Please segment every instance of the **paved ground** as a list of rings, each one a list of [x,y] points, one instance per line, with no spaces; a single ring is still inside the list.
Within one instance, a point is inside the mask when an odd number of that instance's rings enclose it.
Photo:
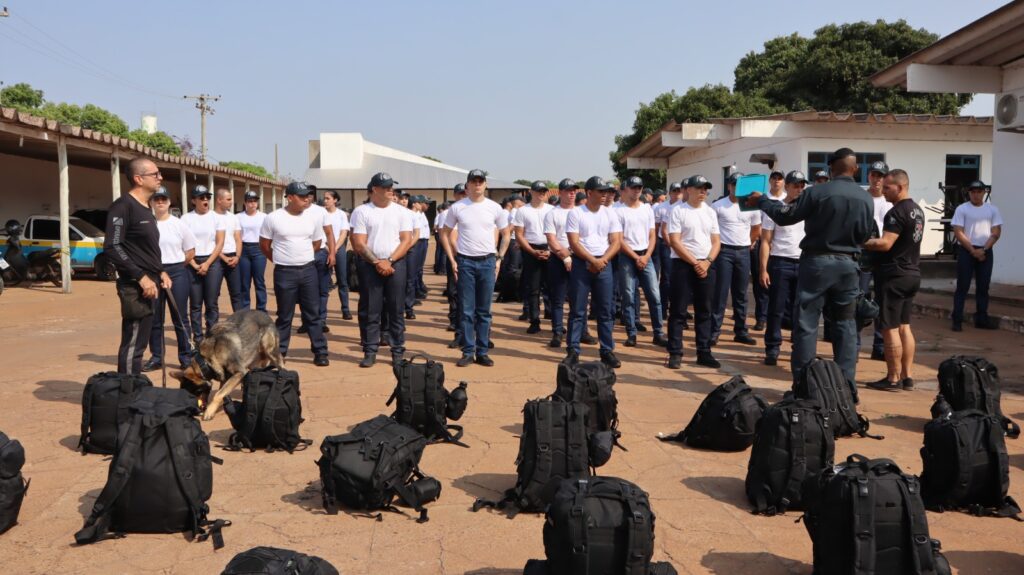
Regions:
[[[469,380],[470,404],[463,422],[470,450],[444,444],[427,448],[421,468],[443,481],[442,500],[431,505],[431,521],[424,526],[399,515],[386,515],[382,523],[343,515],[328,516],[321,510],[314,450],[301,453],[218,453],[226,462],[216,469],[212,516],[234,521],[225,533],[227,547],[215,553],[209,543],[189,543],[179,536],[136,535],[79,548],[70,543],[105,481],[108,459],[76,453],[82,388],[89,374],[115,368],[118,304],[111,284],[76,281],[73,295],[61,296],[52,289],[7,289],[0,297],[0,331],[5,383],[0,389],[0,429],[21,440],[29,454],[25,474],[33,480],[17,527],[0,537],[0,556],[6,573],[218,573],[234,554],[257,544],[288,547],[326,557],[345,574],[516,574],[530,557],[543,557],[542,516],[521,515],[511,521],[496,513],[467,511],[475,497],[494,497],[512,484],[523,401],[551,393],[558,353],[545,347],[549,334],[525,335],[517,304],[496,304],[494,367],[454,368],[457,351],[449,350],[438,278],[430,277],[431,296],[409,326],[409,350],[424,351],[446,362],[448,381]],[[684,426],[705,394],[732,374],[741,373],[769,400],[777,400],[788,386],[788,368],[761,366],[760,349],[726,343],[721,350],[722,371],[693,366],[692,334],[687,334],[688,361],[680,372],[663,368],[664,354],[643,338],[639,348],[617,350],[624,363],[617,386],[626,454],[618,450],[602,472],[635,481],[650,493],[657,520],[655,559],[672,561],[680,573],[753,574],[811,574],[811,543],[796,513],[770,518],[750,515],[742,487],[749,453],[722,455],[654,441],[657,432],[674,432]],[[982,353],[998,364],[1011,391],[1003,397],[1004,412],[1024,421],[1024,335],[970,330],[951,334],[946,321],[924,318],[917,322],[920,391],[895,394],[863,390],[862,411],[886,440],[842,439],[837,446],[837,460],[853,453],[891,457],[907,471],[920,473],[921,433],[933,395],[935,369],[941,360],[954,353]],[[304,336],[295,336],[288,366],[301,374],[306,422],[301,431],[316,442],[381,412],[395,382],[386,361],[368,370],[356,369],[357,326],[330,313],[332,366],[315,369]],[[931,535],[942,540],[950,562],[960,574],[1024,574],[1024,525],[1010,520],[930,513]],[[1024,502],[1024,439],[1010,442],[1011,493]],[[227,440],[229,425],[223,414],[205,427],[215,445]],[[884,366],[863,357],[858,370],[861,381],[880,378]],[[587,348],[584,359],[596,358],[597,349]]]

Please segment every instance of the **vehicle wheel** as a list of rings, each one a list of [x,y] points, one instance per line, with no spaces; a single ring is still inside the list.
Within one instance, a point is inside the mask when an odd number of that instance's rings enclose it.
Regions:
[[[94,265],[96,278],[102,281],[112,281],[116,279],[116,268],[110,259],[102,254],[99,254],[95,259]]]
[[[3,292],[4,287],[4,283],[2,275],[0,275],[0,294],[4,293]]]
[[[6,277],[6,286],[11,287],[18,286],[22,282],[23,278],[16,273],[9,273]]]
[[[62,287],[62,277],[61,270],[59,266],[51,263],[48,267],[50,274],[50,281],[57,287]]]

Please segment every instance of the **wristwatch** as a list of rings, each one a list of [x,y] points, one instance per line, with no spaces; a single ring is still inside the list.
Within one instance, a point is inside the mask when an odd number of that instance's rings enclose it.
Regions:
[[[394,261],[392,257],[389,256],[385,259],[390,263],[394,263]]]

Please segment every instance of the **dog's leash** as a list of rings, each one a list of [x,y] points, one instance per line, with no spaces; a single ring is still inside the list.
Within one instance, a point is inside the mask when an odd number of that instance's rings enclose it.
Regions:
[[[198,347],[195,341],[194,334],[190,325],[184,323],[175,299],[170,291],[160,285],[160,289],[163,293],[178,321],[178,324],[187,330],[188,336],[186,342],[189,348],[187,353],[194,357],[198,355]],[[166,380],[167,376],[166,369],[166,361],[162,361],[162,386],[166,388]],[[162,308],[159,313],[163,313]]]

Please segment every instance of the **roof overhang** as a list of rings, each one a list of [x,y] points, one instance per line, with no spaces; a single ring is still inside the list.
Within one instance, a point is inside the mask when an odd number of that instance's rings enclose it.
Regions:
[[[1024,0],[1015,0],[869,77],[869,81],[876,87],[901,87],[913,92],[970,93],[997,93],[1002,91],[1002,69],[1024,58]]]

